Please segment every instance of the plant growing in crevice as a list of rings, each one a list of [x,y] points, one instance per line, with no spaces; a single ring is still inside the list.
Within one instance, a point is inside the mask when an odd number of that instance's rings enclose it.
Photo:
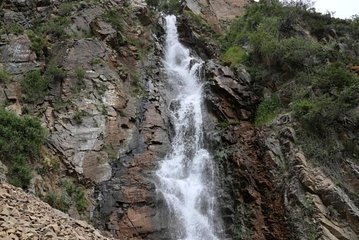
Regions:
[[[86,87],[84,79],[86,74],[85,70],[84,70],[81,68],[76,68],[74,71],[76,79],[75,78],[75,83],[72,89],[73,94],[74,93],[78,93]]]
[[[24,94],[24,100],[27,102],[34,102],[42,100],[46,96],[48,89],[49,82],[48,79],[43,76],[39,70],[35,70],[26,74],[21,84],[22,90]]]
[[[65,192],[70,199],[74,202],[77,210],[80,214],[83,214],[85,211],[87,207],[88,203],[86,197],[85,190],[83,187],[79,186],[77,186],[72,182],[68,180],[64,180],[61,184],[62,188],[64,188]]]
[[[60,210],[64,212],[68,212],[70,205],[71,205],[70,200],[66,194],[67,193],[58,193],[53,191],[49,191],[46,196],[44,200],[50,205],[55,208]]]
[[[11,80],[12,79],[10,74],[4,69],[0,68],[0,83],[9,83]]]
[[[233,68],[244,62],[247,58],[247,54],[245,50],[238,46],[232,46],[224,53],[221,60],[222,60],[223,64],[227,65]]]
[[[85,111],[81,110],[78,110],[74,113],[73,118],[74,122],[78,125],[82,124],[83,122],[83,118],[88,115],[87,114]]]
[[[123,29],[124,22],[123,17],[119,11],[115,10],[110,10],[108,11],[107,11],[102,15],[106,21],[107,21],[119,32],[123,32],[124,28]]]
[[[47,41],[46,36],[45,36],[41,34],[38,35],[33,32],[33,31],[30,30],[26,32],[31,42],[30,49],[34,51],[39,58],[43,56],[44,56],[44,51],[46,48],[48,44]]]
[[[280,102],[278,97],[276,96],[270,96],[272,97],[265,98],[259,105],[256,112],[255,120],[255,124],[258,126],[268,123],[274,119],[277,115],[279,113],[280,107]]]

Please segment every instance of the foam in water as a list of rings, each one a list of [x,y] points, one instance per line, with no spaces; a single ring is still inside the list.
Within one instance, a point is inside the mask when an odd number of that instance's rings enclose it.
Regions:
[[[164,61],[165,68],[169,83],[175,93],[170,106],[175,133],[172,143],[172,150],[160,164],[160,168],[156,173],[158,177],[159,181],[157,188],[163,195],[168,205],[170,213],[171,219],[176,227],[172,237],[176,239],[195,240],[213,240],[218,239],[214,231],[219,227],[215,223],[213,185],[213,173],[212,160],[208,151],[203,148],[203,134],[202,130],[203,126],[202,111],[201,107],[202,103],[202,88],[199,80],[199,76],[202,60],[195,58],[190,55],[190,51],[179,42],[175,16],[166,16],[166,51]]]

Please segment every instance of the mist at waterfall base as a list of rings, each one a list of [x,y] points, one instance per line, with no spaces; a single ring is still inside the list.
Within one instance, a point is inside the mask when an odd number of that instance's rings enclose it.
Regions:
[[[174,93],[173,98],[170,105],[171,119],[175,131],[175,135],[172,141],[172,147],[171,151],[160,164],[159,170],[156,173],[158,179],[157,190],[163,195],[169,208],[170,224],[174,226],[172,234],[172,239],[195,240],[214,240],[219,238],[216,234],[220,226],[214,210],[215,199],[213,191],[214,179],[212,158],[207,150],[203,146],[203,137],[202,96],[202,88],[199,77],[202,64],[202,60],[191,56],[190,50],[186,48],[179,42],[175,16],[166,16],[166,40],[164,64],[167,77],[171,88]]]

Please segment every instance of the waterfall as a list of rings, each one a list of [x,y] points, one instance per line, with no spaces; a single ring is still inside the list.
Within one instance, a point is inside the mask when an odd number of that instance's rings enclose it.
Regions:
[[[202,96],[202,86],[200,82],[200,72],[202,64],[202,60],[195,57],[191,56],[190,51],[179,42],[175,16],[166,16],[166,41],[164,63],[167,76],[173,94],[170,106],[171,118],[175,131],[175,135],[172,141],[172,149],[161,162],[156,174],[159,180],[157,186],[158,191],[162,193],[168,205],[170,220],[176,228],[172,234],[174,239],[197,240],[214,240],[219,238],[215,235],[219,226],[219,221],[215,217],[214,205],[215,201],[213,190],[213,165],[211,156],[207,150],[203,147],[203,137]]]

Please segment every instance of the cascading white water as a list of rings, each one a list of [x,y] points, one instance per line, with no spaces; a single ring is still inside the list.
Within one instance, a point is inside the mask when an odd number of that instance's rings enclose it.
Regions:
[[[163,195],[169,207],[169,210],[176,229],[172,237],[176,239],[197,240],[213,240],[218,239],[215,233],[219,223],[215,219],[213,187],[213,173],[212,160],[209,153],[203,146],[203,134],[202,130],[203,126],[202,111],[201,107],[202,103],[202,88],[199,77],[202,60],[191,56],[190,51],[179,42],[175,16],[166,16],[166,43],[164,64],[169,83],[174,93],[170,108],[175,134],[172,144],[172,150],[160,164],[160,168],[156,173],[159,179],[159,183],[157,188]]]

